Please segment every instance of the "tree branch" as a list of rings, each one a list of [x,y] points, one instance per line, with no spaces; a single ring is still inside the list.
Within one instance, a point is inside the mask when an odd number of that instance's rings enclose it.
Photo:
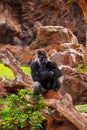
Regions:
[[[87,128],[87,119],[80,114],[74,107],[72,103],[72,99],[70,95],[69,94],[65,94],[67,95],[63,96],[63,98],[59,100],[53,99],[46,100],[47,105],[50,107],[54,108],[55,109],[60,113],[67,119],[75,126],[80,130],[86,130]]]
[[[31,78],[22,71],[22,69],[21,69],[19,64],[12,54],[7,50],[7,51],[0,52],[0,60],[2,61],[4,65],[10,68],[13,72],[15,76],[15,80],[14,80],[13,84],[17,86],[17,85],[22,86],[29,87],[31,89],[33,86],[33,82]]]

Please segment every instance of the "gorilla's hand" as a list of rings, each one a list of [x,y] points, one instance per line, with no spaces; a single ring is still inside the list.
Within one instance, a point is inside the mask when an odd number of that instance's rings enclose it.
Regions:
[[[50,71],[50,76],[53,77],[54,76],[54,72],[52,71]]]

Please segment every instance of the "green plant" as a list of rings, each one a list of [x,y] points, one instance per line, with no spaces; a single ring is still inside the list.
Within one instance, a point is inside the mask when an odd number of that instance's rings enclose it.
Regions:
[[[67,2],[72,4],[75,0],[67,0]]]
[[[83,73],[87,73],[87,68],[84,63],[80,63],[79,65],[78,63],[77,70],[78,72]]]
[[[11,80],[15,79],[15,77],[13,73],[10,68],[9,68],[3,65],[5,64],[1,63],[0,64],[0,77],[4,77]],[[27,75],[31,75],[31,70],[29,66],[21,66],[21,68]]]
[[[87,104],[83,104],[81,105],[77,105],[74,107],[78,110],[76,111],[83,112],[87,112]]]
[[[22,89],[17,93],[19,94],[13,94],[9,95],[5,98],[0,98],[0,130],[10,130],[22,128],[26,127],[28,125],[34,129],[32,130],[40,130],[41,126],[42,128],[41,124],[42,122],[45,118],[42,114],[42,112],[41,114],[42,109],[46,108],[46,104],[43,101],[43,97],[41,96],[33,96],[33,94],[27,89]]]

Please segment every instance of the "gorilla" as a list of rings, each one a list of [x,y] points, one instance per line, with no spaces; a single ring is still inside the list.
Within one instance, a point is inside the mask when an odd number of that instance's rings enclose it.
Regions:
[[[37,53],[37,55],[35,61],[33,61],[30,65],[31,71],[31,75],[33,80],[35,84],[34,86],[33,93],[35,95],[44,94],[48,92],[48,90],[53,89],[54,91],[58,91],[60,88],[63,82],[63,78],[62,71],[58,68],[56,63],[49,60],[48,59],[48,58],[45,51],[43,50],[39,50]]]

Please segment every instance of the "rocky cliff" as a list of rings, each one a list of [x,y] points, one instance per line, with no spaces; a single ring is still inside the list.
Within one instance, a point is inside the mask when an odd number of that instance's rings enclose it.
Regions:
[[[48,55],[53,60],[60,66],[63,71],[64,77],[65,75],[63,89],[60,90],[63,95],[67,92],[71,94],[73,98],[74,103],[87,102],[87,88],[86,84],[87,80],[86,78],[86,74],[81,74],[76,71],[75,72],[75,67],[80,63],[84,61],[84,48],[85,47],[78,43],[86,44],[85,43],[85,34],[87,27],[82,11],[78,3],[78,1],[76,1],[72,4],[68,4],[65,0],[33,0],[16,0],[18,1],[12,0],[4,0],[0,1],[0,30],[1,28],[0,35],[0,51],[6,50],[8,49],[15,57],[20,63],[26,65],[32,61],[35,57],[35,55],[38,49],[43,48],[45,49]],[[11,45],[24,45],[22,46],[11,46]],[[3,44],[12,44],[10,45],[5,45],[3,47]],[[83,3],[82,5],[82,9],[84,7]],[[30,44],[32,45],[28,46],[26,46]],[[82,97],[82,94],[84,98],[80,98]],[[58,26],[58,25],[62,25],[63,26]]]
[[[85,33],[87,29],[87,25],[84,18],[83,13],[78,1],[77,0],[71,4],[67,3],[67,0],[15,0],[0,0],[0,40],[0,44],[22,45],[29,45],[35,40],[37,32],[37,29],[41,26],[53,25],[54,26],[63,26],[69,28],[77,37],[79,41],[79,43],[85,44]]]
[[[58,93],[59,93],[60,92],[63,96],[67,93],[69,93],[72,97],[73,103],[76,104],[80,104],[87,103],[87,74],[82,74],[78,72],[76,68],[78,64],[84,61],[84,55],[85,49],[83,45],[85,45],[85,33],[87,30],[86,18],[85,20],[83,16],[86,16],[85,8],[86,8],[86,0],[80,0],[83,3],[82,10],[79,4],[78,0],[77,0],[72,4],[67,3],[67,0],[0,0],[0,57],[4,62],[8,61],[10,55],[6,55],[7,50],[9,50],[21,64],[27,65],[29,63],[35,58],[35,55],[38,49],[45,49],[49,57],[57,63],[62,71],[64,76],[64,81],[62,86],[59,92],[57,93],[52,91],[49,91],[47,97],[45,98],[51,98],[58,99],[59,97]],[[15,64],[13,64],[17,61],[12,57],[12,64],[10,64],[10,68],[12,69],[13,68],[14,73],[17,77],[16,80],[12,81],[5,81],[4,77],[0,81],[0,96],[2,96],[8,93],[14,93],[24,86],[23,85],[30,87],[31,83],[32,84],[31,80],[27,82],[27,75],[26,77],[24,73],[25,78],[19,74],[23,72],[21,72],[19,68],[19,67],[15,69]],[[61,114],[57,113],[57,111],[54,111],[52,115],[53,116],[46,116],[47,120],[43,125],[45,130],[77,130],[77,128],[64,118]],[[5,55],[6,60],[3,60],[3,59]],[[22,86],[20,81],[20,80],[22,81]],[[12,45],[16,45],[17,46],[10,46]],[[85,1],[85,7],[84,5],[84,1]],[[70,107],[71,109],[71,105],[70,103]],[[83,13],[82,11],[83,8]],[[16,82],[16,87],[15,85]],[[23,84],[26,83],[28,84]]]

